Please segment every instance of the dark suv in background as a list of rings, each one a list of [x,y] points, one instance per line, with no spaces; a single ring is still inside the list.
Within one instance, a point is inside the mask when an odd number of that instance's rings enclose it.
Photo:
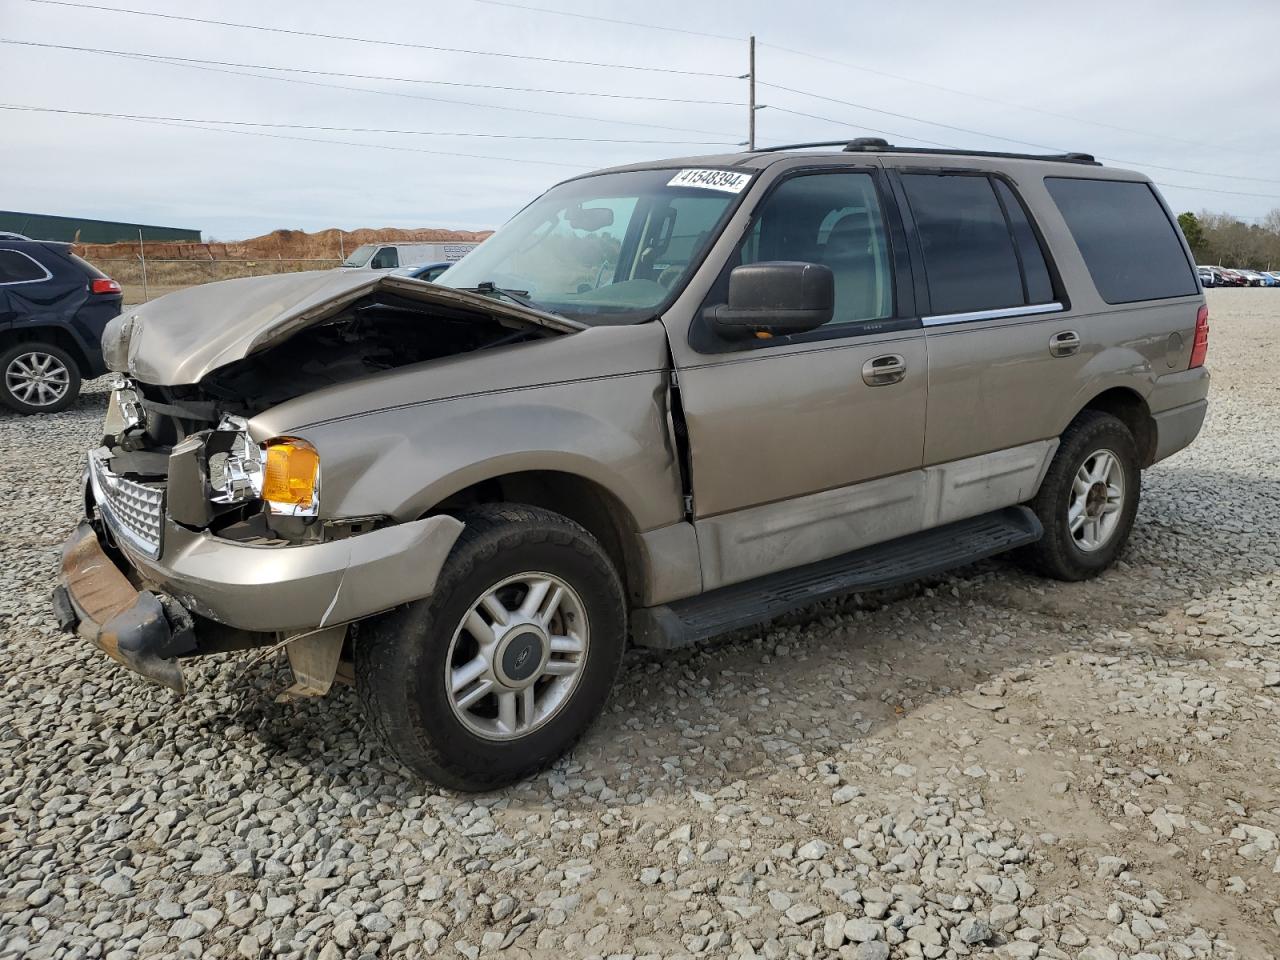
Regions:
[[[19,413],[48,413],[65,409],[77,398],[82,380],[105,374],[100,342],[104,326],[121,312],[123,295],[119,284],[73,253],[67,243],[32,240],[17,234],[0,233],[0,402]]]

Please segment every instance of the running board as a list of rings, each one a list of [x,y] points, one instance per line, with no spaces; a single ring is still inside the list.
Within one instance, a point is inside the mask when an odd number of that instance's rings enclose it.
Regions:
[[[741,628],[754,625],[822,600],[848,593],[884,589],[959,567],[1039,540],[1044,532],[1038,519],[1027,507],[1011,507],[864,548],[835,558],[765,576],[664,605],[636,610],[632,615],[632,638],[638,646],[672,650]]]

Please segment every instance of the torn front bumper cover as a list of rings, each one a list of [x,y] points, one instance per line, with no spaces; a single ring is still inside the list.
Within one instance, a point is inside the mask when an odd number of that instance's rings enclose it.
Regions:
[[[82,521],[63,545],[60,584],[55,590],[53,604],[61,626],[92,641],[113,659],[140,674],[182,693],[185,687],[177,657],[194,652],[196,645],[192,618],[175,601],[147,590],[139,591],[106,555],[90,523]]]
[[[290,546],[246,545],[181,528],[166,519],[164,555],[159,560],[144,556],[117,540],[121,554],[136,575],[131,577],[107,555],[91,523],[82,520],[64,545],[60,582],[53,599],[62,627],[88,638],[120,663],[181,693],[184,687],[178,658],[201,654],[198,625],[192,614],[238,630],[287,637],[344,624],[429,595],[463,524],[451,516],[435,516],[325,543]]]

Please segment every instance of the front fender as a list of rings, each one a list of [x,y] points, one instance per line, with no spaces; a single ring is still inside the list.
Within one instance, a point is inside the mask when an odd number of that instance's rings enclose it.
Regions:
[[[551,470],[574,474],[599,484],[621,501],[641,531],[676,522],[681,516],[681,493],[675,453],[667,431],[665,372],[649,371],[425,403],[307,427],[303,435],[319,449],[322,468],[321,511],[325,517],[388,515],[402,522],[418,518],[453,493],[478,482],[517,472]]]

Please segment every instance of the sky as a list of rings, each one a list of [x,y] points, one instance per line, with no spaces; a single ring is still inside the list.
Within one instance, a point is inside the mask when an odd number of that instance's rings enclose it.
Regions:
[[[0,106],[41,107],[41,111],[0,109],[0,208],[201,229],[207,241],[240,239],[277,229],[400,227],[493,228],[561,178],[620,163],[730,151],[747,138],[747,35],[756,35],[758,145],[882,135],[895,144],[1014,151],[1077,150],[1152,176],[1174,209],[1220,211],[1255,220],[1280,205],[1280,121],[1275,107],[1276,43],[1271,3],[1237,4],[1229,15],[1183,0],[1041,4],[1002,2],[819,3],[529,0],[384,0],[376,5],[340,0],[229,0],[199,5],[151,0],[0,0],[0,41],[0,64]],[[124,9],[279,28],[269,32],[119,12]],[[107,49],[146,58],[29,45]],[[280,32],[293,31],[365,38],[365,42]]]

